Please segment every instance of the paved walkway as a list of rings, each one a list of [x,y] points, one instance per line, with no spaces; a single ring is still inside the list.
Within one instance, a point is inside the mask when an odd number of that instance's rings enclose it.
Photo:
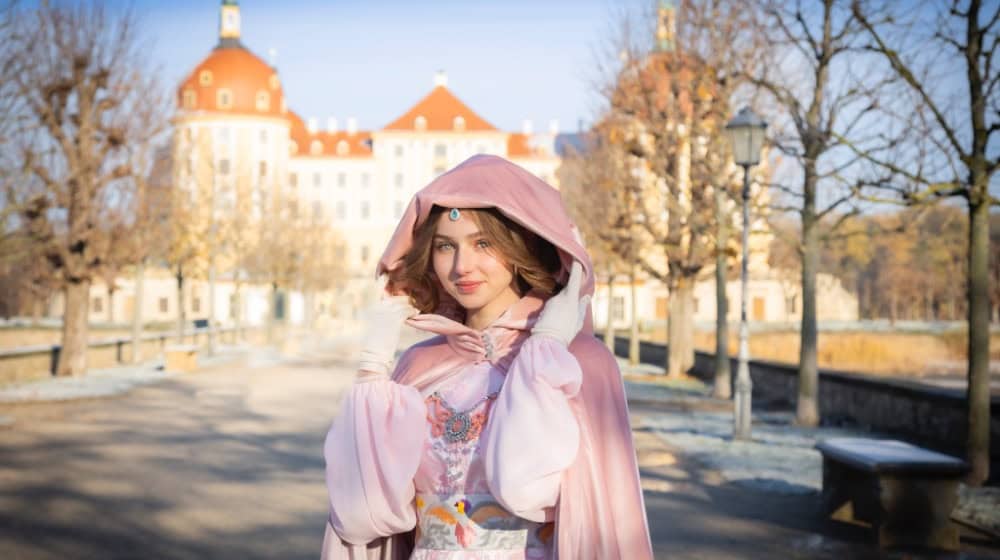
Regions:
[[[40,404],[0,404],[0,415],[14,420],[0,429],[0,558],[31,559],[143,558],[184,559],[316,558],[326,513],[321,442],[343,392],[352,383],[353,349],[343,344],[335,348],[303,348],[296,359],[280,361],[268,358],[214,365],[194,374],[171,377],[118,397]],[[647,508],[657,557],[687,559],[770,558],[876,558],[863,530],[852,527],[832,528],[813,514],[814,496],[775,496],[725,484],[717,475],[685,459],[655,434],[639,430],[635,435],[640,456]],[[632,404],[635,423],[665,407],[686,404]],[[961,558],[991,557],[976,551]]]

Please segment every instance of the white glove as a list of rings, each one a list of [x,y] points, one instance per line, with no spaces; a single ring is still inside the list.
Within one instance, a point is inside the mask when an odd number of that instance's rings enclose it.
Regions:
[[[367,318],[359,364],[359,378],[369,377],[373,374],[384,375],[388,374],[398,346],[403,322],[419,312],[410,305],[409,297],[404,295],[389,296],[383,288],[379,290],[383,295],[381,300],[366,311]]]
[[[532,330],[532,335],[547,335],[560,341],[568,346],[582,328],[586,315],[591,296],[579,297],[583,280],[583,267],[578,261],[574,261],[567,285],[557,294],[549,298]]]

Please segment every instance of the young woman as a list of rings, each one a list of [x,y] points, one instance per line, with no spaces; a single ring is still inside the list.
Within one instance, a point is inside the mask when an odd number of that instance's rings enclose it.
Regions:
[[[595,285],[592,267],[556,190],[523,169],[497,156],[475,156],[432,182],[415,195],[379,263],[377,274],[389,276],[383,300],[371,311],[358,376],[327,436],[325,453],[331,509],[324,542],[323,558],[508,559],[546,558],[627,560],[653,558],[621,378],[614,358],[592,334],[588,304]],[[438,335],[408,349],[391,367],[403,323]]]

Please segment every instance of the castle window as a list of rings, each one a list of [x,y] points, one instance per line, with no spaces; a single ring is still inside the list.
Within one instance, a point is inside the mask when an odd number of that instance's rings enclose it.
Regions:
[[[261,90],[257,92],[256,99],[256,109],[259,111],[268,111],[270,108],[270,94],[266,91]]]
[[[94,297],[92,304],[92,311],[96,313],[100,313],[103,311],[102,307],[103,301],[101,297]]]
[[[414,126],[416,130],[421,131],[426,130],[427,126],[427,121],[425,117],[421,115],[416,117],[414,121]]]
[[[318,221],[322,220],[323,214],[323,209],[321,201],[314,201],[313,206],[313,216],[314,220]]]
[[[348,142],[345,140],[340,140],[337,144],[336,151],[337,155],[343,156],[348,155],[350,150]]]
[[[183,108],[191,110],[196,108],[197,103],[197,99],[196,92],[190,89],[184,89],[182,96],[182,102]]]
[[[259,161],[259,175],[262,177],[266,177],[267,173],[267,162],[263,161]]]
[[[456,116],[453,120],[453,129],[456,131],[464,131],[466,127],[465,119],[461,116]]]
[[[232,94],[230,90],[222,88],[217,91],[217,107],[220,109],[228,109],[232,108]]]
[[[396,188],[402,188],[403,186],[403,175],[400,173],[396,173],[394,179],[394,183]]]
[[[399,158],[403,157],[404,151],[404,147],[401,145],[396,145],[394,149],[394,153],[395,157]]]
[[[394,215],[395,219],[400,219],[403,214],[403,210],[404,206],[402,201],[396,200],[394,207]]]
[[[323,146],[321,141],[317,140],[313,140],[310,146],[310,153],[313,155],[321,155],[323,150]]]
[[[290,173],[289,176],[289,182],[290,186],[294,188],[297,187],[298,180],[297,175],[296,173]]]
[[[218,171],[220,175],[228,175],[230,171],[230,161],[227,159],[220,159],[218,163]]]
[[[298,153],[298,146],[297,142],[294,141],[290,141],[289,146],[289,150],[290,154],[294,154],[293,155]]]
[[[272,74],[269,79],[269,85],[270,89],[275,90],[279,89],[280,83],[277,74]]]
[[[346,205],[345,201],[339,201],[337,204],[337,218],[343,220],[346,218]]]
[[[320,187],[322,182],[322,176],[320,172],[314,172],[313,177],[313,183],[314,187]]]
[[[337,183],[338,187],[342,187],[340,188],[346,187],[347,180],[346,179],[346,173],[340,172],[337,176]]]
[[[444,144],[436,144],[434,150],[434,156],[437,158],[445,158],[447,155],[447,146]]]
[[[361,204],[361,219],[365,219],[369,218],[370,210],[370,205],[368,201],[363,201]]]
[[[212,71],[205,69],[207,70],[202,70],[199,74],[199,84],[202,86],[210,86],[213,80]]]
[[[287,103],[285,98],[281,96],[280,105],[280,112],[283,114],[287,113]]]
[[[268,133],[267,129],[262,129],[261,128],[259,137],[262,144],[266,144],[268,141]]]
[[[362,173],[361,176],[360,182],[362,187],[368,187],[369,185],[370,177],[368,173]]]
[[[169,310],[168,299],[165,297],[161,297],[158,301],[160,313],[167,313]]]

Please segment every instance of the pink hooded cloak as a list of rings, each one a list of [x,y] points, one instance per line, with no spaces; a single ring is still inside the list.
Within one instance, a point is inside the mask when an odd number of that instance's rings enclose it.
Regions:
[[[498,427],[485,436],[486,474],[495,495],[508,510],[526,519],[555,522],[555,552],[563,559],[641,560],[653,558],[621,375],[613,355],[594,337],[590,316],[567,352],[553,349],[544,337],[527,337],[544,301],[530,293],[486,330],[497,334],[484,348],[485,336],[445,316],[443,307],[437,315],[422,315],[411,325],[441,335],[409,348],[399,359],[391,379],[356,383],[324,445],[331,510],[323,546],[323,559],[407,559],[414,544],[414,481],[429,426],[413,420],[424,414],[423,398],[444,381],[472,363],[488,360],[503,368],[507,376],[488,423]],[[495,208],[556,246],[562,265],[558,280],[564,283],[573,260],[581,262],[587,275],[580,295],[593,294],[595,280],[591,262],[564,207],[559,192],[524,169],[498,156],[475,156],[434,180],[413,197],[378,265],[378,276],[397,267],[412,244],[414,232],[435,205],[450,208]]]

